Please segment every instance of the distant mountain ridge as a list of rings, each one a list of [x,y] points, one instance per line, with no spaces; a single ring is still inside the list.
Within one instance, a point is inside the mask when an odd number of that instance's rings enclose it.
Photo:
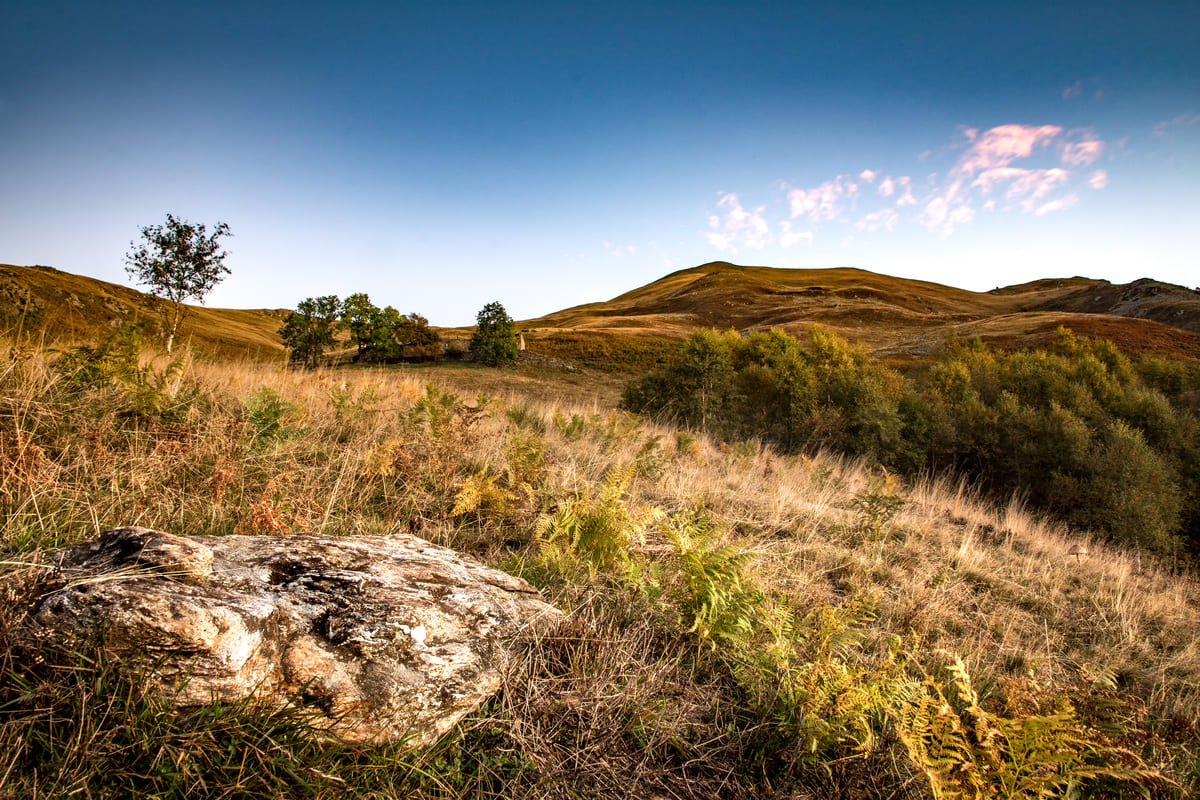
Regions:
[[[606,302],[586,304],[523,322],[525,327],[682,336],[696,326],[749,330],[779,328],[796,333],[817,322],[881,355],[925,355],[950,327],[964,335],[978,335],[1006,347],[1040,343],[1062,324],[1083,335],[1109,337],[1130,351],[1159,353],[1175,357],[1200,358],[1200,292],[1146,278],[1124,286],[1087,278],[1046,279],[980,293],[923,281],[893,277],[855,268],[786,269],[715,262],[672,273]]]
[[[856,268],[788,269],[715,262],[673,272],[606,302],[589,303],[518,323],[532,351],[552,337],[681,339],[698,326],[744,331],[777,328],[799,335],[812,323],[821,324],[882,357],[900,360],[920,359],[933,351],[951,328],[962,336],[978,336],[1001,347],[1035,346],[1049,339],[1061,324],[1081,335],[1108,338],[1129,352],[1200,360],[1200,291],[1148,279],[1122,284],[1080,277],[1039,280],[980,293],[918,280],[893,277]],[[56,340],[82,341],[123,320],[159,321],[161,301],[135,289],[42,266],[26,267],[0,264],[0,330],[21,328]],[[285,354],[277,331],[288,310],[243,310],[191,306],[180,336],[201,350],[219,355],[275,360]]]

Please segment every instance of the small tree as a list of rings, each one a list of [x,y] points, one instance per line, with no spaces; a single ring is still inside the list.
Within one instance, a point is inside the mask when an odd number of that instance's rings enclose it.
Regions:
[[[299,303],[296,311],[289,316],[279,331],[281,338],[288,349],[291,360],[303,362],[311,368],[315,368],[319,359],[333,343],[337,320],[341,307],[337,296],[331,295],[314,298],[307,298]]]
[[[515,323],[500,303],[493,302],[486,305],[477,315],[477,324],[470,346],[481,362],[494,366],[513,363],[517,357],[517,345],[515,335]]]
[[[141,228],[142,241],[140,245],[131,240],[131,249],[126,255],[127,271],[139,284],[148,286],[151,294],[166,300],[169,304],[166,316],[167,352],[171,351],[174,339],[186,312],[185,300],[194,299],[200,302],[230,271],[223,263],[228,253],[220,249],[218,238],[232,235],[227,224],[218,222],[211,234],[206,235],[206,225],[193,224],[167,213],[166,225],[154,225]]]

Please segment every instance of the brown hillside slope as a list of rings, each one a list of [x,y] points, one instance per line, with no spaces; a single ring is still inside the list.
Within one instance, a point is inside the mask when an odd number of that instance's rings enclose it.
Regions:
[[[962,336],[977,336],[1006,348],[1039,345],[1062,324],[1081,335],[1111,339],[1126,351],[1200,360],[1200,292],[1145,279],[1124,286],[1085,278],[1041,280],[980,293],[851,268],[791,269],[740,266],[716,262],[676,272],[608,301],[582,305],[521,323],[530,349],[585,365],[610,363],[633,373],[650,368],[697,326],[745,330],[779,328],[797,335],[816,322],[884,357],[904,361],[927,356],[952,328]],[[87,340],[121,320],[149,321],[153,327],[161,318],[161,301],[135,289],[40,266],[26,267],[0,264],[0,331],[18,329],[60,344]],[[180,335],[200,351],[212,355],[266,359],[281,358],[284,352],[277,331],[288,311],[220,309],[191,305]],[[465,341],[470,329],[456,331]]]
[[[1143,278],[1126,285],[1114,285],[1103,281],[1097,285],[1083,288],[1042,304],[1041,310],[1095,313],[1152,320],[1186,330],[1200,333],[1200,291]]]
[[[522,323],[524,328],[540,330],[606,331],[615,334],[684,337],[696,326],[745,330],[779,328],[798,334],[811,324],[819,323],[883,356],[918,356],[927,354],[950,327],[966,336],[977,335],[1007,347],[1037,344],[1062,324],[1083,335],[1111,337],[1130,352],[1148,352],[1173,357],[1200,358],[1200,327],[1193,324],[1192,302],[1200,312],[1200,296],[1190,290],[1150,281],[1122,286],[1085,278],[1043,280],[979,293],[922,281],[892,277],[854,268],[792,269],[736,266],[722,261],[676,272],[606,302],[582,305]]]
[[[64,344],[92,340],[99,331],[123,321],[149,322],[155,327],[162,319],[161,300],[135,289],[42,266],[20,266],[0,264],[0,332],[19,329],[50,342]],[[205,353],[218,356],[267,360],[283,357],[284,351],[277,332],[286,311],[266,310],[221,309],[190,305],[177,339]]]

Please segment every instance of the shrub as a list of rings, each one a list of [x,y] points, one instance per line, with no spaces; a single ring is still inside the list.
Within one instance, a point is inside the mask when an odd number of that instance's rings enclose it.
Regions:
[[[484,306],[477,315],[476,328],[471,340],[470,347],[481,362],[493,366],[497,366],[514,363],[517,357],[517,345],[515,337],[515,323],[500,303],[494,301]]]
[[[732,407],[734,374],[731,343],[737,339],[734,334],[722,334],[706,329],[699,329],[691,334],[674,360],[665,368],[627,385],[622,396],[623,407],[638,413],[647,413],[669,418],[682,425],[699,427],[719,434],[730,425],[729,413]]]

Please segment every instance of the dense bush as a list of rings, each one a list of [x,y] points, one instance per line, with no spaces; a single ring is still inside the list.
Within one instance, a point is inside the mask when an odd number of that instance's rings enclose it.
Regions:
[[[515,323],[499,302],[487,303],[478,313],[476,327],[469,346],[480,362],[493,366],[510,364],[516,361],[518,352],[517,348]]]
[[[1022,492],[1037,507],[1048,509],[1075,524],[1105,532],[1115,538],[1166,552],[1173,550],[1181,534],[1194,545],[1200,538],[1195,519],[1183,516],[1185,502],[1196,497],[1195,462],[1200,449],[1196,416],[1182,404],[1176,405],[1142,378],[1134,364],[1109,342],[1082,340],[1062,329],[1046,350],[1001,354],[989,350],[977,341],[951,342],[920,391],[931,421],[926,453],[931,469],[953,468],[976,476],[997,493]]]
[[[902,377],[878,365],[828,331],[815,326],[810,331],[807,349],[796,339],[776,330],[743,336],[700,329],[689,338],[672,363],[626,385],[622,401],[626,409],[670,418],[726,438],[764,440],[791,452],[823,444],[857,455],[881,457],[899,447],[903,423],[899,410],[904,388]]]
[[[1200,517],[1193,509],[1200,494],[1200,428],[1194,411],[1198,373],[1186,365],[1149,361],[1136,365],[1109,342],[1084,340],[1062,329],[1046,349],[1003,354],[989,349],[980,341],[951,339],[922,382],[910,381],[877,364],[830,332],[814,325],[805,343],[776,330],[743,336],[706,330],[694,332],[672,363],[626,385],[622,403],[629,410],[672,419],[726,438],[763,440],[791,453],[819,445],[871,459],[909,474],[950,471],[970,475],[1000,496],[1021,493],[1036,507],[1052,511],[1072,523],[1160,552],[1172,552],[1184,539],[1194,547],[1200,540]]]

